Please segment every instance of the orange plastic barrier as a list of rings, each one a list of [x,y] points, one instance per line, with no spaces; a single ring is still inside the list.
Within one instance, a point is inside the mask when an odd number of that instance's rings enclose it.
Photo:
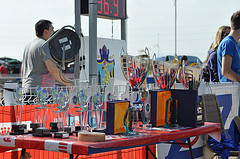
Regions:
[[[116,151],[101,153],[88,156],[83,155],[78,157],[78,159],[124,159],[142,159],[146,158],[146,154],[145,147],[137,147],[139,148],[134,148]],[[16,122],[14,107],[15,106],[4,106],[0,107],[0,134],[6,134],[10,132],[11,132],[11,125]],[[65,153],[53,152],[49,151],[39,150],[27,149],[26,152],[30,153],[31,157],[31,159],[60,159],[69,158],[69,154]],[[4,147],[0,147],[0,159],[17,159],[19,158],[21,153],[21,149],[18,149],[12,150],[12,148]],[[29,124],[34,121],[34,109],[35,105],[24,105],[23,108],[22,122],[25,123]],[[51,108],[49,109],[48,110],[48,114],[46,120],[46,127],[49,128],[50,126],[50,122],[54,121],[55,113],[54,115],[53,111],[56,110],[56,105],[49,105],[47,106]],[[149,147],[154,154],[156,154],[156,146],[154,145],[149,146]],[[71,114],[78,115],[75,108],[71,108]],[[20,115],[20,106],[17,107],[18,111],[18,115]],[[149,156],[150,159],[153,158],[150,154]],[[74,155],[75,159],[76,155]]]
[[[134,148],[123,150],[108,152],[90,155],[88,156],[84,155],[78,156],[78,159],[144,159],[146,158],[146,154],[145,147],[137,147],[139,148]],[[27,152],[30,153],[31,157],[31,159],[67,159],[69,158],[69,154],[65,153],[54,152],[50,151],[39,150],[27,149],[26,153]],[[0,153],[0,159],[17,159],[20,157],[21,153],[21,151],[14,150],[14,151]],[[156,154],[156,146],[154,145],[149,146],[149,147],[154,154]],[[149,153],[148,158],[150,159],[154,159]],[[76,156],[78,155],[74,155],[74,159]]]

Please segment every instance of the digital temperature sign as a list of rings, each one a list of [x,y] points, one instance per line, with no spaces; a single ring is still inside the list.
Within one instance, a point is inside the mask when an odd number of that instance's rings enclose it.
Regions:
[[[97,0],[97,13],[98,17],[106,18],[121,19],[126,19],[126,0]],[[89,12],[88,4],[88,0],[81,0],[81,14],[88,14]]]

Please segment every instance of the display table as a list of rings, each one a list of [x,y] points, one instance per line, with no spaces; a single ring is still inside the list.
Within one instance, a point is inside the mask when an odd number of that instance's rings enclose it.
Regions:
[[[192,158],[191,150],[192,148],[190,142],[190,137],[206,134],[212,134],[216,137],[220,138],[220,125],[215,123],[209,123],[205,122],[204,125],[199,126],[196,128],[191,128],[169,129],[159,128],[148,130],[141,129],[137,129],[140,135],[134,136],[110,135],[106,135],[106,141],[102,142],[86,142],[78,141],[76,136],[72,136],[68,139],[57,139],[53,137],[34,137],[30,134],[26,135],[15,135],[17,136],[4,135],[0,136],[0,146],[5,147],[43,150],[59,152],[81,155],[86,155],[103,152],[125,149],[142,146],[146,146],[159,143],[185,138],[187,138],[190,152]],[[71,159],[73,155],[70,155]]]

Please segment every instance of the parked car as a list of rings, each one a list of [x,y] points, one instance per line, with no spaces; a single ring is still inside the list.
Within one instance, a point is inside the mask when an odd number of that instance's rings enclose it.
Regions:
[[[187,65],[191,64],[192,63],[198,63],[202,64],[202,61],[196,56],[192,56],[186,55],[188,58],[188,64]],[[157,60],[163,61],[167,61],[174,60],[174,57],[176,56],[170,55],[166,55],[168,56],[164,56],[156,57]],[[179,60],[180,62],[180,60],[183,55],[178,55],[177,58]]]

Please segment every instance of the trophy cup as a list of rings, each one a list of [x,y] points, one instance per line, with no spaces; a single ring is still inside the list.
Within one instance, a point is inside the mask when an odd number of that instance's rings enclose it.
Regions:
[[[77,101],[76,101],[79,105],[79,107],[74,107],[80,109],[77,111],[79,116],[79,121],[80,125],[78,129],[77,125],[75,129],[77,135],[78,131],[83,130],[87,130],[87,123],[88,119],[87,121],[88,113],[88,103],[87,105],[88,98],[88,94],[86,89],[82,88],[81,89],[77,94]]]
[[[57,112],[58,128],[58,132],[55,132],[54,135],[55,138],[68,138],[71,131],[68,130],[68,127],[65,127],[67,119],[67,117],[69,110],[69,105],[68,107],[69,100],[69,96],[67,90],[63,89],[62,88],[58,94],[57,103],[57,105],[58,111],[54,111],[56,114]]]
[[[165,61],[161,61],[156,59],[156,54],[154,54],[152,62],[152,70],[155,81],[157,85],[160,89],[171,89],[177,77],[178,72],[179,68],[179,63],[177,60]],[[177,100],[171,97],[166,101],[165,112],[164,111],[165,119],[165,126],[163,126],[167,128],[171,127],[175,127],[177,126],[176,121],[177,123]],[[170,122],[167,121],[170,119]]]
[[[158,87],[162,89],[170,89],[173,85],[176,79],[179,68],[179,62],[175,60],[169,61],[161,61],[156,59],[156,54],[153,55],[152,66],[152,70],[155,81]]]
[[[95,113],[96,124],[96,128],[92,131],[102,132],[104,131],[103,129],[102,122],[103,112],[104,110],[102,108],[104,102],[103,101],[103,96],[100,92],[96,92],[92,97],[93,112]]]
[[[51,93],[52,102],[55,104],[59,103],[58,102],[58,97],[60,88],[58,86],[54,85],[52,88]],[[55,121],[55,117],[54,119],[54,122],[50,122],[50,124],[51,130],[49,131],[54,132],[58,132],[58,123],[59,122]]]
[[[145,54],[134,57],[135,56],[127,55],[122,49],[121,56],[121,66],[123,74],[126,79],[132,88],[132,91],[130,95],[130,106],[126,112],[124,118],[124,126],[127,133],[127,135],[135,135],[136,133],[134,131],[138,124],[139,112],[147,110],[145,109],[143,110],[142,108],[144,104],[142,100],[141,101],[141,96],[139,92],[140,87],[144,81],[147,75],[150,62],[148,49],[146,47],[145,52]],[[127,117],[128,119],[130,123],[127,123]],[[147,113],[141,113],[143,114],[141,115],[145,114]],[[142,117],[142,119],[145,118],[146,117]]]
[[[199,87],[202,74],[202,66],[195,63],[193,63],[187,66],[185,66],[183,65],[180,69],[180,74],[179,72],[180,77],[179,77],[182,84],[184,88],[184,89],[188,90],[186,89],[195,90],[199,88],[197,87]],[[184,64],[184,61],[183,62]]]
[[[40,109],[36,109],[35,107],[34,112],[34,120],[31,124],[30,122],[30,128],[32,128],[32,131],[27,131],[32,134],[33,133],[35,133],[37,128],[41,127],[41,123],[39,121],[38,117],[40,113]]]
[[[17,105],[14,105],[15,116],[16,120],[16,124],[13,124],[12,127],[13,132],[10,132],[10,135],[20,135],[25,134],[25,130],[27,127],[27,125],[26,124],[22,124],[22,120],[23,104],[22,106],[23,99],[22,88],[18,87],[14,89],[13,94],[16,101]],[[18,116],[18,104],[20,107],[20,113]]]
[[[39,86],[38,86],[35,91],[36,99],[36,103],[40,104],[40,107],[36,107],[34,108],[39,110],[38,117],[38,122],[40,123],[40,127],[36,128],[34,127],[39,124],[35,123],[33,126],[35,129],[35,133],[33,133],[33,136],[42,137],[49,137],[53,135],[50,133],[50,129],[46,128],[45,127],[45,123],[47,115],[47,112],[49,108],[47,106],[48,98],[48,94],[47,90]]]

